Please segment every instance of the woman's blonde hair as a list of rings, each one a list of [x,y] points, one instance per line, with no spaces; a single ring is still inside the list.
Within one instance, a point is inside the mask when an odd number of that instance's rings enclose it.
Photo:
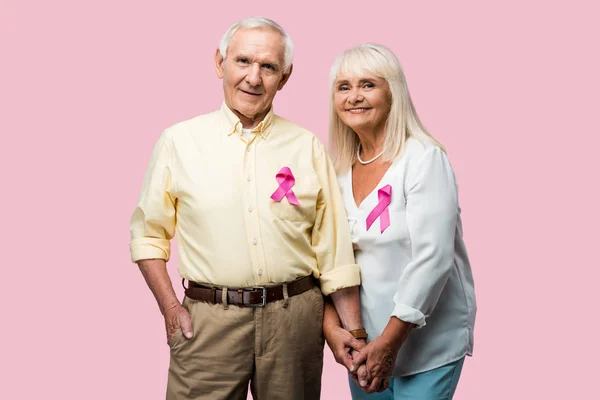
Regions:
[[[402,68],[397,58],[392,51],[383,46],[375,44],[364,44],[346,50],[334,61],[330,73],[330,120],[329,135],[330,149],[337,173],[343,172],[352,166],[355,160],[359,142],[358,136],[351,128],[344,124],[337,114],[333,98],[336,90],[335,83],[339,76],[373,76],[385,79],[388,85],[391,99],[391,106],[385,125],[386,131],[383,149],[383,160],[392,161],[400,155],[408,138],[413,137],[421,141],[428,141],[435,144],[445,151],[444,147],[425,129],[418,116],[410,96]]]

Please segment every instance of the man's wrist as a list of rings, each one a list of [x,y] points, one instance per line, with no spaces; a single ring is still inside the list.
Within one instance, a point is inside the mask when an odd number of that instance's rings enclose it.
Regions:
[[[161,309],[163,317],[164,316],[170,311],[178,306],[182,306],[181,305],[178,301],[170,303],[166,305],[164,305]]]

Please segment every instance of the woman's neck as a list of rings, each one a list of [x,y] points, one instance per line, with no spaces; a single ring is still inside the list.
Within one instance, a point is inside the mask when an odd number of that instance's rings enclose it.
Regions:
[[[376,156],[383,151],[383,147],[385,139],[385,130],[378,132],[357,132],[355,131],[359,139],[361,149],[360,152],[360,157],[364,159],[369,159]]]

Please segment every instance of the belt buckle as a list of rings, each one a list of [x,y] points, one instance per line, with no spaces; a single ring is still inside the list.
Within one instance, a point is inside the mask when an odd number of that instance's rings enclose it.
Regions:
[[[262,291],[261,298],[262,302],[258,304],[251,304],[252,307],[264,307],[266,306],[267,298],[267,289],[264,287],[253,287],[252,290],[260,290]]]

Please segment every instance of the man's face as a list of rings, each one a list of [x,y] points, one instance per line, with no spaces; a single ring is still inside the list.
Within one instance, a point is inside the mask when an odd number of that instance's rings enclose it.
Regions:
[[[231,38],[225,59],[222,58],[218,49],[215,58],[216,70],[219,78],[223,79],[224,96],[226,104],[240,119],[245,128],[251,128],[257,125],[269,111],[276,93],[285,85],[291,73],[291,68],[285,75],[283,71],[284,55],[285,50],[283,37],[276,31],[269,29],[240,29]]]

